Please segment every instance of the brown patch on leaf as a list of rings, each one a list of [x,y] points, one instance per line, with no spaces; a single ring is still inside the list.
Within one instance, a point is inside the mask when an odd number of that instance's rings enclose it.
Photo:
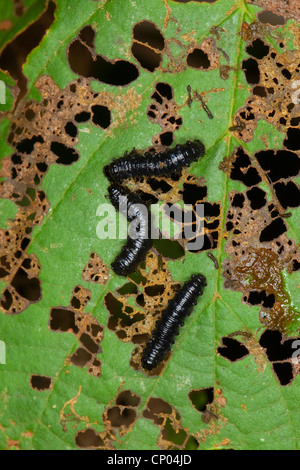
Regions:
[[[90,253],[90,257],[88,262],[84,269],[83,268],[82,275],[83,279],[87,282],[93,282],[101,284],[106,284],[108,280],[109,276],[109,268],[104,264],[103,260],[99,257],[97,253],[94,252]]]
[[[100,344],[103,339],[104,331],[104,327],[90,314],[83,311],[86,305],[91,298],[91,292],[87,289],[81,286],[76,286],[73,290],[73,296],[68,307],[53,307],[50,311],[50,315],[49,326],[52,331],[65,332],[71,332],[79,339],[81,346],[73,353],[69,359],[71,363],[78,367],[82,367],[87,366],[90,374],[96,377],[101,377],[101,363],[97,356],[97,354],[102,352]]]
[[[291,0],[287,1],[277,0],[247,0],[247,3],[256,5],[261,6],[264,10],[273,12],[277,15],[282,15],[286,20],[291,19],[300,20],[300,9],[298,0]]]
[[[0,23],[0,30],[6,30],[4,31],[10,30],[13,24],[11,20],[2,20]]]
[[[10,449],[15,450],[20,450],[20,442],[18,440],[8,439],[7,442],[6,450],[12,450]]]
[[[124,390],[119,392],[115,399],[115,402],[110,404],[103,414],[102,420],[106,425],[110,429],[118,430],[120,436],[124,436],[126,434],[131,430],[135,423],[137,418],[137,409],[140,404],[141,399],[138,395],[131,392],[131,390]]]
[[[240,35],[244,41],[250,41],[254,39],[259,36],[263,36],[269,29],[267,26],[258,21],[249,24],[245,22],[243,22],[241,26]]]
[[[262,181],[263,174],[245,151],[240,148],[233,153],[232,159],[227,164],[231,178],[243,182],[249,189],[243,192],[232,191],[229,195],[230,207],[227,213],[226,230],[232,234],[226,245],[226,251],[230,256],[223,264],[224,269],[223,274],[225,278],[224,287],[243,292],[243,301],[251,305],[261,305],[260,320],[266,327],[277,329],[282,332],[296,319],[297,313],[284,287],[282,270],[286,269],[292,272],[295,262],[299,262],[299,254],[295,242],[287,237],[286,233],[287,229],[285,218],[280,214],[277,204],[267,202],[267,194],[257,185]]]
[[[13,154],[2,159],[1,177],[6,179],[0,184],[0,196],[11,200],[17,205],[18,210],[14,220],[9,222],[9,228],[1,230],[0,271],[1,279],[6,282],[0,302],[2,312],[9,314],[21,313],[30,303],[38,301],[41,296],[40,282],[37,277],[39,268],[38,260],[32,255],[28,256],[26,252],[31,240],[31,234],[35,226],[41,224],[49,209],[49,203],[45,194],[40,187],[51,164],[71,165],[79,159],[80,155],[75,148],[79,141],[77,124],[89,121],[94,125],[108,132],[123,121],[128,112],[134,110],[140,104],[140,97],[130,89],[123,97],[119,94],[113,96],[107,92],[96,93],[92,91],[89,80],[80,79],[72,81],[64,90],[60,90],[49,76],[41,76],[35,84],[42,97],[41,102],[29,101],[20,103],[13,120],[7,142],[14,148]],[[22,278],[28,289],[21,288],[18,281]],[[112,107],[115,111],[115,120],[112,119],[111,112]]]
[[[232,129],[237,138],[241,139],[246,142],[251,141],[259,119],[263,119],[275,126],[280,131],[285,130],[287,138],[285,142],[286,148],[290,150],[300,150],[299,143],[299,131],[297,121],[299,118],[299,94],[300,52],[297,50],[290,50],[280,53],[273,49],[258,36],[252,35],[244,37],[247,41],[246,50],[250,57],[244,60],[242,66],[244,70],[247,82],[252,86],[252,92],[250,97],[246,101],[245,105],[235,114]],[[280,44],[284,47],[284,43]]]
[[[80,384],[77,394],[72,398],[65,403],[64,404],[60,412],[60,423],[62,426],[64,432],[67,432],[67,423],[70,422],[74,422],[76,423],[72,426],[75,427],[82,421],[87,422],[88,424],[89,420],[87,416],[80,416],[75,410],[75,406],[81,393],[82,387]],[[70,410],[67,414],[66,409],[70,408],[68,409]]]
[[[200,45],[195,47],[191,50],[187,56],[187,65],[190,67],[207,71],[219,67],[219,60],[220,54],[216,47],[216,41],[211,37],[203,40]]]
[[[85,449],[103,449],[110,450],[114,449],[112,442],[116,439],[113,432],[110,428],[101,432],[98,432],[91,427],[88,417],[79,415],[75,410],[75,406],[81,393],[82,388],[81,384],[76,395],[64,404],[60,412],[60,423],[64,432],[67,432],[67,423],[73,423],[73,428],[76,428],[79,424],[83,422],[87,423],[87,429],[77,431],[75,438],[75,443],[77,447]]]
[[[228,438],[224,438],[221,442],[214,445],[214,448],[219,449],[217,448],[228,446],[230,444],[230,440]]]
[[[161,128],[161,132],[152,138],[153,145],[158,146],[167,147],[171,145],[174,139],[173,133],[180,128],[182,124],[182,119],[178,112],[178,108],[174,100],[174,95],[173,88],[167,83],[160,82],[156,84],[155,89],[151,96],[152,101],[147,110],[147,115],[150,121],[154,124],[158,124]]]
[[[259,340],[259,345],[264,351],[265,355],[272,365],[273,371],[281,386],[286,386],[291,384],[299,372],[300,371],[299,352],[300,341],[299,337],[290,337],[288,338],[277,330],[270,330],[266,329],[262,334]]]
[[[119,289],[124,295],[110,293],[106,294],[104,303],[110,314],[108,321],[108,328],[115,332],[118,338],[125,342],[132,342],[138,346],[133,352],[130,365],[137,370],[141,368],[140,362],[141,358],[142,348],[144,344],[150,336],[156,321],[167,306],[168,302],[174,295],[179,286],[172,278],[166,267],[166,262],[159,256],[155,256],[154,252],[149,252],[146,257],[145,264],[141,266],[139,272],[130,275],[131,281]],[[156,374],[160,372],[161,366],[152,372]],[[128,301],[132,299],[135,300],[135,305]],[[135,285],[136,289],[132,289]],[[142,309],[138,309],[139,305]]]
[[[157,443],[161,449],[168,450],[198,449],[199,442],[194,435],[189,433],[187,429],[182,426],[180,415],[174,407],[162,399],[152,397],[147,400],[146,408],[143,413],[143,418],[150,419],[160,428],[160,432]]]
[[[24,5],[24,0],[13,0],[14,10],[14,14],[18,17],[22,17],[26,9]]]

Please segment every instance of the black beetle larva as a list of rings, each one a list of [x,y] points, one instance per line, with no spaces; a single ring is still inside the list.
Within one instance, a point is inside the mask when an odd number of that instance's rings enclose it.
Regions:
[[[178,335],[179,329],[183,324],[184,320],[191,312],[194,305],[196,305],[198,296],[203,294],[203,288],[207,285],[205,277],[201,274],[194,274],[182,287],[169,302],[167,308],[162,312],[162,316],[157,322],[151,338],[144,349],[141,362],[144,369],[151,370],[158,366],[164,358],[174,342],[175,335]]]
[[[188,141],[184,144],[178,144],[173,148],[169,148],[163,152],[155,153],[146,152],[142,157],[134,151],[127,155],[115,160],[110,164],[104,167],[104,172],[108,179],[112,181],[121,182],[129,178],[134,178],[152,176],[163,176],[178,172],[183,166],[189,166],[192,162],[196,161],[205,154],[205,147],[201,141],[197,140],[192,142]]]
[[[126,216],[129,222],[136,221],[137,225],[137,236],[135,239],[128,236],[126,244],[122,247],[122,251],[115,259],[111,265],[114,272],[119,275],[125,276],[135,271],[138,266],[145,258],[148,251],[152,246],[151,231],[151,218],[147,207],[139,197],[128,189],[118,184],[111,184],[108,189],[109,198],[113,206],[121,213]]]

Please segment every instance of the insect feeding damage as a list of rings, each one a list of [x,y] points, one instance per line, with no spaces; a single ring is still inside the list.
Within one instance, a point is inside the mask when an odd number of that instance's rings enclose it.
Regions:
[[[72,364],[78,367],[87,367],[90,374],[96,377],[101,377],[101,362],[96,355],[102,352],[100,344],[103,339],[104,333],[104,327],[89,313],[84,312],[84,308],[91,298],[91,292],[87,289],[81,286],[76,286],[73,290],[73,294],[68,307],[59,306],[51,308],[50,312],[49,327],[51,331],[60,332],[72,332],[79,340],[81,344],[70,357],[69,360]]]
[[[285,185],[285,182],[276,180],[271,174],[271,170],[265,170],[257,155],[257,159],[261,167],[268,175],[268,179],[271,179],[279,204],[271,203],[273,204],[268,204],[266,195],[263,190],[259,187],[259,181],[249,185],[246,184],[247,188],[243,193],[234,193],[235,204],[239,197],[240,199],[244,198],[246,209],[242,215],[234,213],[229,211],[227,215],[228,215],[226,222],[227,224],[228,232],[233,232],[234,236],[234,240],[236,244],[234,248],[229,244],[227,245],[228,253],[234,257],[234,254],[239,250],[236,246],[243,245],[246,237],[239,238],[240,233],[238,233],[240,221],[242,217],[246,226],[246,214],[250,207],[251,213],[265,207],[265,216],[270,218],[266,222],[262,223],[258,243],[258,245],[262,243],[268,244],[264,252],[263,251],[259,252],[254,250],[250,253],[251,257],[256,260],[256,254],[259,259],[263,258],[267,262],[265,263],[270,270],[277,288],[279,287],[279,294],[276,298],[274,294],[275,300],[273,305],[279,301],[278,310],[282,309],[282,305],[286,300],[288,298],[284,298],[283,287],[278,276],[279,272],[276,271],[276,267],[272,266],[280,259],[281,265],[280,264],[281,271],[285,265],[288,269],[293,270],[296,265],[297,261],[294,250],[294,246],[290,242],[288,249],[282,248],[283,243],[280,239],[279,246],[275,240],[281,237],[285,237],[287,223],[284,219],[281,209],[292,207],[292,197],[287,202],[281,195],[281,201],[279,194],[282,194],[282,190],[283,186],[278,186],[280,183]],[[120,65],[125,66],[132,71],[132,77],[138,74],[138,68],[127,61],[121,61],[117,59],[113,61],[109,61],[104,57],[99,54],[96,54],[94,48],[94,33],[92,27],[88,27],[83,29],[70,45],[68,52],[68,57],[70,65],[73,70],[83,74],[86,77],[92,77],[104,83],[108,83],[112,85],[121,85],[114,77],[114,81],[110,82],[108,80],[104,75],[99,76],[95,66],[100,63],[105,62],[106,66],[109,62],[109,66],[113,72],[113,77],[117,76],[116,71]],[[176,295],[176,286],[173,286],[168,290],[163,281],[158,284],[152,283],[149,279],[149,274],[147,270],[149,266],[153,267],[153,271],[158,271],[162,269],[164,270],[166,265],[163,261],[161,256],[156,254],[150,253],[142,264],[139,272],[135,273],[136,278],[133,275],[133,280],[128,283],[135,288],[140,287],[140,291],[134,290],[133,293],[137,302],[140,305],[144,307],[148,301],[150,308],[152,309],[154,305],[160,306],[160,302],[152,299],[155,297],[162,299],[162,301],[166,303],[165,293],[170,296]],[[121,325],[122,327],[118,331],[122,340],[133,340],[138,344],[136,356],[133,357],[132,364],[137,364],[137,362],[133,360],[141,356],[141,348],[139,344],[142,334],[138,334],[142,331],[135,328],[136,324],[140,325],[143,322],[144,331],[144,335],[147,336],[151,330],[148,325],[145,327],[146,322],[153,324],[153,319],[146,319],[144,314],[141,322],[141,318],[143,314],[133,308],[130,312],[130,307],[126,306],[127,310],[125,313],[122,309],[130,295],[128,293],[124,295],[120,294],[122,300],[122,306],[119,310],[119,316],[112,314],[110,319],[111,321],[111,327],[116,329]],[[70,304],[70,308],[58,307],[56,312],[55,308],[51,309],[51,319],[54,323],[52,325],[53,329],[65,331],[66,326],[62,326],[63,322],[60,318],[60,314],[59,309],[63,310],[66,315],[69,319],[69,328],[75,333],[77,327],[80,331],[80,340],[85,347],[81,349],[89,350],[89,347],[94,347],[89,343],[89,339],[85,336],[87,333],[80,322],[80,318],[77,318],[77,309],[82,310],[82,305],[80,299],[81,295],[80,292],[82,292],[83,297],[89,298],[88,294],[85,295],[79,286],[76,287],[80,290],[75,292]],[[67,122],[64,129],[67,135],[72,139],[76,139],[78,135],[77,123],[86,122],[91,119],[94,124],[99,126],[103,129],[107,129],[111,125],[112,115],[111,117],[110,107],[103,103],[101,104],[95,105],[89,110],[85,110],[77,113],[75,119]],[[71,150],[67,151],[65,142],[56,141],[51,143],[50,150],[50,155],[55,155],[56,160],[55,163],[62,164],[67,164],[75,163],[80,158],[74,147],[74,140],[71,146]],[[238,281],[236,285],[230,284],[229,287],[234,289],[237,287],[240,289],[244,289],[248,280],[248,276],[254,276],[257,271],[257,266],[252,266],[250,272],[243,271],[237,263],[241,258],[241,254],[244,255],[243,251],[237,252],[238,261],[235,258],[236,263],[233,267],[229,266],[228,271],[231,282],[236,275]],[[167,113],[168,115],[167,122],[168,120],[167,131],[164,132],[164,128],[161,124],[162,133],[154,138],[153,143],[155,145],[169,146],[173,140],[173,134],[182,124],[182,119],[177,113],[176,118],[173,119],[171,115]],[[269,306],[273,300],[272,293],[267,290],[258,292],[259,289],[263,289],[266,286],[262,285],[265,279],[263,276],[263,281],[255,279],[254,285],[251,285],[252,290],[247,298],[248,303],[252,299],[252,302],[258,300],[262,303],[264,308],[269,308]],[[218,204],[212,204],[211,207],[213,214],[215,225],[211,227],[211,231],[215,231],[216,235],[214,237],[210,236],[209,241],[209,248],[207,244],[205,249],[212,249],[216,247],[218,243],[219,223],[219,218],[220,212]],[[33,134],[26,138],[22,143],[17,150],[22,154],[27,153],[25,149],[36,149],[45,144],[41,139],[40,135]],[[89,429],[85,431],[79,431],[76,437],[76,444],[80,447],[86,447],[83,445],[79,445],[79,441],[82,444],[81,438],[87,438],[88,432],[92,442],[91,447],[94,448],[105,446],[104,439],[99,443],[96,431]],[[286,136],[286,144],[291,154],[296,152],[299,149],[291,147],[297,145],[295,137],[297,135],[296,122],[295,120],[289,122],[290,127],[287,131]],[[188,179],[183,171],[184,184],[183,195],[187,200],[193,192],[201,192],[205,187],[200,184],[195,184],[196,179],[190,180]],[[170,182],[171,178],[153,178],[150,185],[150,181],[145,182],[149,189],[152,184],[157,185],[157,190],[154,191],[156,195],[162,196],[167,195],[168,191],[164,192],[164,183],[168,184],[166,180]],[[175,410],[175,417],[174,421],[176,425],[172,426],[173,422],[170,420],[165,420],[166,424],[165,434],[162,439],[164,439],[164,445],[167,445],[170,436],[175,429],[177,435],[177,426],[179,419],[179,415],[176,415],[177,411]],[[82,51],[90,70],[89,72],[77,69],[78,64],[76,64],[75,57],[78,50]],[[157,93],[154,98],[152,94],[152,99],[159,103],[159,98],[163,103],[169,91],[167,86],[162,87],[157,84],[155,93]],[[118,427],[118,417],[122,421],[123,417],[121,412],[117,410],[117,412],[112,405],[108,410],[114,409],[112,410],[117,413],[114,416],[112,411],[106,413],[111,423],[115,423],[115,427]],[[156,109],[152,109],[153,113],[152,115],[148,114],[149,119],[159,119],[162,124],[164,119],[163,107],[162,105],[160,110],[156,105]],[[245,119],[241,116],[237,116],[236,121],[237,126],[233,130],[235,132],[240,132],[244,130],[246,135],[247,122],[245,125]],[[208,60],[211,65],[211,60],[208,58],[208,54],[205,55],[200,53],[201,57],[200,58],[204,65],[201,65],[202,69],[209,69]],[[30,198],[32,198],[33,192],[30,187],[24,194],[25,199],[20,199],[26,206],[26,201],[29,200],[29,205],[31,206]],[[198,445],[195,441],[187,443],[190,437],[187,438],[187,433],[183,430],[185,432],[185,436],[180,444],[175,443],[181,446],[190,445]],[[133,43],[140,45],[144,42],[138,36],[138,28],[135,27]],[[85,364],[80,355],[82,351],[80,352],[76,351],[78,356],[74,355],[73,360],[76,365]],[[189,52],[189,61],[196,58],[190,54],[195,54],[201,50],[194,44],[192,52]],[[235,166],[236,174],[232,171],[231,176],[233,180],[240,178],[241,182],[243,177],[241,174],[236,177],[239,170]],[[154,46],[160,50],[161,57],[163,49],[164,47],[167,56],[168,54],[168,46],[164,44],[164,39],[162,36],[163,47]],[[250,164],[243,167],[243,171],[239,173],[246,174],[248,169],[250,169],[249,175],[251,176],[252,169],[251,161]],[[256,87],[257,96],[263,97],[264,90],[258,87]],[[86,277],[86,280],[98,280],[94,272],[90,276]],[[284,316],[286,320],[286,312],[281,312],[276,320],[280,321]],[[273,238],[270,238],[270,231],[274,232],[274,221],[275,223],[275,233],[279,234]],[[276,251],[276,256],[274,261],[270,252],[271,250],[272,253],[274,246]],[[64,97],[62,97],[58,102],[63,109],[64,106]],[[175,67],[179,65],[170,60],[171,65],[173,66],[173,70],[179,70]],[[112,302],[113,294],[109,293],[112,295],[106,299],[108,299],[107,303]],[[254,63],[245,63],[245,70]],[[22,269],[26,272],[26,266],[22,264]],[[28,111],[28,117],[32,116],[31,110]],[[16,290],[16,282],[11,283]],[[159,64],[155,69],[160,66],[161,58],[159,56]],[[172,113],[175,113],[175,101],[173,104],[174,108]],[[15,157],[16,163],[18,160],[19,154]],[[171,94],[171,98],[168,98],[169,101],[173,100],[173,96]],[[254,65],[254,76],[257,70]],[[122,85],[126,85],[131,82],[122,83]],[[206,220],[207,224],[212,222],[210,220]],[[154,25],[152,29],[157,30],[156,26]],[[153,266],[157,260],[157,267]],[[206,199],[207,193],[202,196]],[[146,338],[142,338],[141,345],[145,339]],[[288,175],[286,179],[290,179],[290,175]],[[125,330],[125,336],[121,336]],[[240,207],[233,204],[233,207]],[[87,319],[86,314],[84,316],[85,320]],[[82,83],[80,78],[78,83]],[[190,186],[195,186],[191,190]],[[230,222],[234,226],[230,227]],[[248,229],[247,236],[250,231],[250,229]],[[272,322],[267,324],[272,326]],[[271,114],[267,117],[272,118]],[[86,274],[86,268],[83,273]],[[123,302],[123,297],[125,297],[125,301]],[[68,311],[74,313],[65,313]],[[242,285],[241,286],[237,284],[238,282]],[[259,175],[261,175],[261,171],[259,171]],[[175,191],[179,191],[177,187]],[[258,249],[256,245],[254,249]],[[87,268],[91,268],[90,264]],[[233,271],[235,275],[231,275]],[[170,282],[171,280],[171,276],[169,276]],[[80,330],[81,326],[84,330]],[[99,371],[99,370],[96,366],[96,370]],[[188,66],[194,66],[189,64],[188,64]],[[240,128],[238,126],[241,122]],[[46,207],[45,212],[46,214],[47,209]],[[276,248],[274,243],[278,246]],[[263,270],[266,271],[265,266]],[[143,67],[142,63],[139,64]],[[261,158],[265,160],[263,156]],[[41,193],[40,196],[44,196]],[[57,322],[55,327],[55,321]],[[97,375],[97,372],[93,372]],[[248,120],[251,121],[250,117]],[[287,256],[287,251],[289,252]]]
[[[282,148],[276,149],[267,148],[251,154],[241,147],[236,148],[230,158],[225,158],[219,168],[226,172],[232,180],[240,182],[247,188],[243,191],[232,191],[229,195],[230,206],[226,216],[226,229],[231,236],[226,243],[225,248],[230,257],[223,262],[224,287],[243,292],[242,302],[260,307],[260,321],[266,328],[259,340],[249,339],[241,343],[231,337],[223,338],[217,352],[230,361],[242,360],[251,352],[261,373],[265,370],[266,359],[271,362],[274,375],[281,386],[291,385],[299,371],[299,364],[293,360],[295,337],[287,337],[290,328],[297,324],[299,312],[285,285],[284,270],[290,274],[298,270],[300,266],[300,255],[295,241],[287,236],[289,221],[294,214],[285,210],[294,209],[300,205],[300,189],[295,179],[299,174],[300,167],[299,150],[299,107],[295,102],[294,82],[299,73],[300,56],[297,51],[284,51],[284,42],[279,43],[282,53],[271,48],[259,35],[263,29],[256,23],[242,29],[242,37],[247,41],[246,50],[250,57],[242,62],[247,82],[252,86],[252,93],[242,108],[236,113],[234,120],[235,126],[230,130],[247,143],[253,139],[258,120],[263,119],[275,126],[278,130],[286,132]]]
[[[89,82],[81,79],[71,82],[63,91],[59,89],[50,77],[44,76],[37,81],[36,86],[42,96],[41,103],[33,100],[20,104],[10,129],[8,140],[15,152],[2,160],[1,176],[5,178],[0,187],[0,196],[9,199],[17,205],[18,210],[14,220],[9,225],[8,229],[2,229],[0,233],[2,239],[0,260],[1,264],[0,271],[1,279],[7,283],[0,300],[2,312],[9,314],[20,313],[32,303],[41,299],[41,286],[38,277],[40,268],[38,260],[35,255],[28,256],[26,252],[31,242],[31,234],[35,226],[40,224],[48,212],[50,204],[41,186],[45,175],[52,164],[72,165],[81,158],[75,147],[78,143],[78,123],[90,120],[94,125],[103,129],[109,127],[111,120],[107,122],[107,117],[113,104],[108,94],[100,94],[92,92]]]
[[[227,172],[231,179],[243,183],[247,189],[242,192],[233,191],[229,195],[230,207],[227,213],[226,229],[232,235],[226,244],[226,252],[231,256],[224,261],[225,287],[243,292],[243,301],[251,305],[261,305],[260,320],[268,328],[277,329],[283,334],[296,321],[299,313],[294,306],[284,285],[283,270],[291,273],[299,268],[300,255],[295,242],[287,236],[290,214],[284,211],[300,206],[300,189],[295,179],[300,169],[299,148],[299,107],[293,101],[295,91],[293,85],[300,72],[300,56],[297,50],[284,51],[285,43],[280,41],[281,53],[272,48],[260,36],[263,26],[258,29],[259,23],[255,23],[247,28],[243,25],[242,36],[246,41],[246,51],[250,57],[242,62],[246,79],[252,87],[252,92],[246,103],[235,115],[233,131],[238,138],[248,142],[252,140],[258,119],[263,119],[275,126],[280,131],[284,130],[286,136],[282,148],[261,150],[252,155],[246,152],[242,147],[236,148],[230,158],[224,159],[219,168]],[[262,188],[262,184],[268,186],[272,197]]]
[[[90,426],[84,430],[81,430],[76,433],[75,440],[77,447],[85,449],[115,449],[114,441],[118,441],[129,432],[130,432],[136,421],[137,417],[137,409],[141,401],[140,395],[135,394],[130,390],[120,390],[120,387],[116,396],[109,404],[102,415],[102,419],[105,429],[104,431],[98,432]]]

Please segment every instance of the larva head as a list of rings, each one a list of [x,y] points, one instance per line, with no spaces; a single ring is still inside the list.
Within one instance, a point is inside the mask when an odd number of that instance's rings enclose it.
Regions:
[[[202,290],[207,284],[205,276],[199,273],[200,274],[193,274],[191,277],[192,281]]]
[[[110,200],[114,206],[118,203],[121,193],[120,194],[120,189],[118,185],[113,184],[108,187],[108,196]]]
[[[150,371],[157,366],[155,365],[157,364],[153,364],[152,358],[150,357],[143,357],[142,360],[142,367],[147,370]]]
[[[141,361],[142,367],[146,370],[150,371],[157,367],[163,359],[165,354],[165,351],[162,352],[160,343],[159,345],[152,341],[154,340],[150,340],[146,345],[143,351]]]
[[[205,147],[203,143],[200,140],[196,139],[195,141],[191,142],[189,142],[190,147],[192,148],[195,154],[196,156],[197,154],[197,158],[199,158],[205,155]]]
[[[122,180],[119,178],[118,169],[118,165],[116,161],[117,160],[113,160],[111,164],[104,166],[103,171],[104,174],[109,181],[114,182],[119,182]]]
[[[124,197],[128,197],[130,192],[129,191],[128,189],[121,185],[117,183],[112,183],[108,188],[108,194],[110,199],[117,200],[122,196]]]
[[[108,180],[112,180],[113,179],[111,173],[110,165],[106,165],[105,167],[104,165],[103,172],[105,176]]]

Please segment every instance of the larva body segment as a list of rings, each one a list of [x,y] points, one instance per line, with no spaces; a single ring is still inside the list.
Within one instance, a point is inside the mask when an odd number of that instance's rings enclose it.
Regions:
[[[198,296],[202,295],[204,287],[207,285],[205,277],[201,274],[197,274],[192,276],[175,295],[170,301],[167,308],[162,312],[162,316],[157,322],[151,338],[144,349],[142,357],[142,364],[143,368],[150,371],[159,365],[166,355],[170,350],[176,336],[178,335],[180,326],[182,326],[186,317],[190,314],[194,305],[196,305]]]
[[[205,154],[205,148],[202,142],[198,140],[192,141],[194,142],[188,141],[184,144],[178,144],[172,149],[167,149],[166,151],[158,153],[152,153],[147,152],[142,156],[140,156],[134,151],[130,154],[113,161],[111,164],[104,167],[104,172],[108,179],[112,181],[121,182],[129,178],[133,178],[153,176],[162,176],[171,174],[177,172],[185,166],[189,166],[192,162],[196,161]]]
[[[120,254],[115,259],[111,265],[114,272],[119,275],[126,276],[135,271],[140,263],[144,260],[148,251],[152,247],[151,232],[151,219],[150,214],[146,205],[137,195],[126,188],[117,184],[112,184],[108,189],[109,198],[113,206],[131,222],[136,221],[137,233],[135,239],[128,236],[127,243],[123,246]]]

